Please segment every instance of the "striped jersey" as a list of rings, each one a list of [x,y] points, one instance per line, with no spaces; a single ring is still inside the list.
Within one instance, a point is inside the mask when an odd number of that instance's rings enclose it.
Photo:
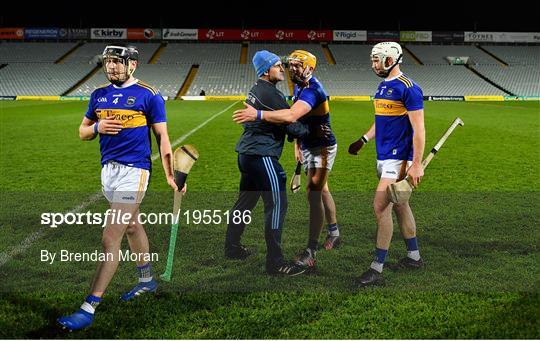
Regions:
[[[377,159],[380,160],[392,159],[403,160],[412,160],[413,154],[413,130],[408,115],[408,111],[411,111],[423,109],[423,94],[421,89],[414,81],[402,74],[392,79],[382,81],[379,86],[377,92],[374,97],[375,117],[375,128]]]
[[[306,87],[300,87],[295,84],[293,102],[300,100],[304,101],[311,107],[311,111],[299,119],[299,122],[309,125],[310,131],[316,131],[319,125],[327,125],[330,129],[330,110],[327,95],[322,85],[315,77],[311,77]],[[336,139],[332,131],[329,137],[316,137],[312,135],[299,139],[301,148],[303,149],[316,147],[329,146],[336,144]]]
[[[133,81],[120,87],[111,84],[99,88],[92,92],[85,117],[93,121],[98,121],[107,117],[113,117],[123,123],[123,129],[116,135],[100,134],[101,165],[111,160],[132,167],[151,170],[151,145],[150,126],[155,123],[166,122],[166,117],[164,101],[159,92],[150,86],[138,80]]]

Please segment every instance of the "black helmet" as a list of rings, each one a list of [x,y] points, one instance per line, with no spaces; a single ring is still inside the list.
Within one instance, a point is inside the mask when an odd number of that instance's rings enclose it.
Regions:
[[[126,61],[129,60],[133,60],[138,61],[139,57],[139,53],[136,47],[134,46],[111,45],[105,47],[102,55],[104,59],[107,57],[115,57],[120,58]]]
[[[133,46],[111,45],[107,45],[102,53],[103,61],[103,70],[110,82],[116,85],[121,85],[128,80],[135,70],[135,66],[128,61],[133,61],[137,62],[139,57],[138,50]],[[124,66],[124,70],[125,70],[121,76],[117,74],[115,75],[108,73],[107,68],[107,61],[112,60],[120,61]]]

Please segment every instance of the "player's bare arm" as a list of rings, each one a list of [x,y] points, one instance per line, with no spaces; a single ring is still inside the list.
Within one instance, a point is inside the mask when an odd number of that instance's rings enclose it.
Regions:
[[[375,124],[373,124],[367,132],[361,137],[350,145],[348,150],[349,154],[353,155],[357,155],[361,148],[370,140],[374,139],[375,137]]]
[[[424,109],[417,110],[408,112],[409,119],[411,123],[414,132],[413,137],[413,157],[412,164],[408,171],[408,175],[410,176],[413,181],[413,186],[417,186],[421,179],[424,174],[424,171],[422,165],[422,159],[424,151],[425,145],[425,137],[424,114]]]
[[[99,123],[84,117],[82,122],[79,128],[79,136],[81,140],[90,140],[94,139],[97,135],[97,133],[113,135],[117,135],[121,131],[123,127],[121,121],[115,120],[111,117],[100,120]]]
[[[167,124],[163,122],[152,124],[152,128],[158,145],[159,146],[160,154],[168,185],[169,184],[175,191],[179,190],[174,180],[173,171],[173,163],[172,150],[167,130]],[[181,190],[185,191],[185,187]]]
[[[294,122],[311,111],[311,106],[303,101],[299,100],[289,109],[285,109],[273,111],[262,111],[259,118],[256,109],[246,103],[244,103],[245,108],[235,111],[233,115],[233,120],[239,124],[252,121],[261,120],[272,123],[281,124],[289,124]]]

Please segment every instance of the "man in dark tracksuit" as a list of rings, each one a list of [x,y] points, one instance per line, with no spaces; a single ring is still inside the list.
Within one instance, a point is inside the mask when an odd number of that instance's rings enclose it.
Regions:
[[[287,207],[286,184],[286,174],[278,161],[282,153],[285,135],[296,138],[310,135],[307,125],[296,122],[287,126],[274,124],[260,121],[244,123],[244,131],[236,146],[238,154],[238,166],[241,173],[240,192],[238,199],[231,212],[231,218],[235,210],[242,212],[246,210],[250,211],[256,206],[258,199],[262,196],[264,204],[265,220],[265,237],[267,249],[266,269],[269,274],[277,275],[279,274],[293,276],[303,273],[305,269],[290,262],[285,262],[281,247],[281,234]],[[258,110],[276,110],[290,108],[284,96],[276,87],[276,82],[284,80],[284,71],[279,56],[264,50],[256,53],[253,59],[253,63],[259,78],[248,94],[247,102]],[[230,220],[227,231],[225,245],[225,254],[227,258],[236,259],[245,259],[250,255],[250,251],[240,244],[240,239],[245,227],[245,220],[237,221]]]

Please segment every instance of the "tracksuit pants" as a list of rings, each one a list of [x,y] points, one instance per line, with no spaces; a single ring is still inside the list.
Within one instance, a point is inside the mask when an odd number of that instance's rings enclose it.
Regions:
[[[284,220],[287,209],[286,182],[286,174],[276,157],[271,157],[239,154],[238,159],[238,166],[241,173],[240,190],[239,196],[231,212],[231,218],[233,210],[252,210],[256,205],[261,195],[264,203],[265,223],[265,238],[267,249],[266,260],[267,266],[279,265],[283,263],[284,259],[281,247],[281,237]],[[244,220],[237,224],[230,218],[226,236],[226,245],[238,245],[242,234],[245,228]]]

